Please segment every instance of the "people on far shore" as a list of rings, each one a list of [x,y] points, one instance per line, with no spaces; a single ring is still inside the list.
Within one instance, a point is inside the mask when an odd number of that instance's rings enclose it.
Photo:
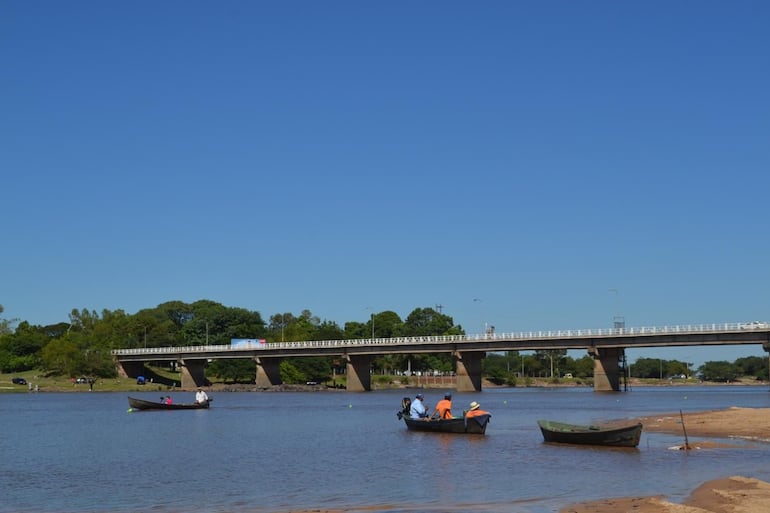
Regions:
[[[486,411],[480,409],[480,405],[477,401],[470,402],[470,409],[466,413],[466,418],[470,418],[483,415],[489,415],[490,413]]]
[[[411,403],[410,410],[410,417],[417,419],[425,418],[428,416],[426,408],[424,402],[424,396],[422,393],[418,393],[415,398]]]
[[[449,419],[453,418],[451,411],[451,402],[452,396],[450,393],[446,393],[443,399],[438,402],[431,417],[436,417],[440,419]]]
[[[195,403],[197,404],[201,404],[209,402],[209,398],[204,390],[200,387],[198,387],[197,390],[195,397]]]

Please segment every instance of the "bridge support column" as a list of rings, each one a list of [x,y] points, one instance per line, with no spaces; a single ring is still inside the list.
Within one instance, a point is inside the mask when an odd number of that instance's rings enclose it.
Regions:
[[[116,368],[119,376],[125,378],[137,378],[137,377],[145,374],[144,368],[145,370],[144,362],[121,362],[116,359]]]
[[[346,365],[346,373],[347,383],[346,390],[352,392],[371,391],[371,367],[372,356],[368,355],[345,355]]]
[[[181,379],[181,388],[189,390],[207,385],[207,380],[205,376],[206,359],[179,359],[178,364],[180,369]]]
[[[456,381],[456,388],[458,392],[480,392],[482,389],[481,379],[482,373],[482,361],[486,353],[476,351],[472,352],[455,351],[453,355],[455,359],[457,380]]]
[[[768,354],[768,368],[770,371],[770,340],[763,342],[763,348]],[[768,337],[770,337],[770,334],[768,334]]]
[[[270,358],[259,357],[255,358],[256,366],[256,375],[255,382],[258,387],[266,388],[268,387],[282,384],[280,372],[280,364],[283,358]]]
[[[589,350],[594,359],[594,391],[620,391],[620,380],[621,376],[619,363],[620,358],[624,356],[624,349],[611,347],[609,348],[596,348]]]

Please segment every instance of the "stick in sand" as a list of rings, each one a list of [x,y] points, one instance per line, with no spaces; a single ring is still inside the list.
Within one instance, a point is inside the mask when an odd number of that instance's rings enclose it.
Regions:
[[[685,444],[683,448],[685,450],[689,450],[690,448],[685,426],[682,410],[680,408],[680,417],[682,425],[684,435],[685,439]]]

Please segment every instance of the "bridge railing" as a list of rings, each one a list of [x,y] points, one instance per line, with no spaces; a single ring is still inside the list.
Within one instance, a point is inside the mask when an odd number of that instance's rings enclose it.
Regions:
[[[247,349],[298,349],[347,347],[381,345],[382,346],[448,343],[470,343],[493,340],[524,341],[542,339],[555,339],[652,335],[731,332],[749,329],[769,329],[770,323],[717,323],[711,324],[683,325],[655,327],[605,328],[593,329],[553,330],[465,335],[444,335],[440,336],[377,338],[342,340],[275,342],[245,346],[222,345],[162,347],[124,349],[113,350],[112,355],[161,354],[193,352],[237,352]]]

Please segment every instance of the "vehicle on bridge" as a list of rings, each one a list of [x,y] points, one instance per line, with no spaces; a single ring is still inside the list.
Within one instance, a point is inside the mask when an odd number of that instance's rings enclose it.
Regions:
[[[759,321],[754,321],[746,323],[745,323],[740,326],[741,329],[765,329],[770,328],[770,323]]]

